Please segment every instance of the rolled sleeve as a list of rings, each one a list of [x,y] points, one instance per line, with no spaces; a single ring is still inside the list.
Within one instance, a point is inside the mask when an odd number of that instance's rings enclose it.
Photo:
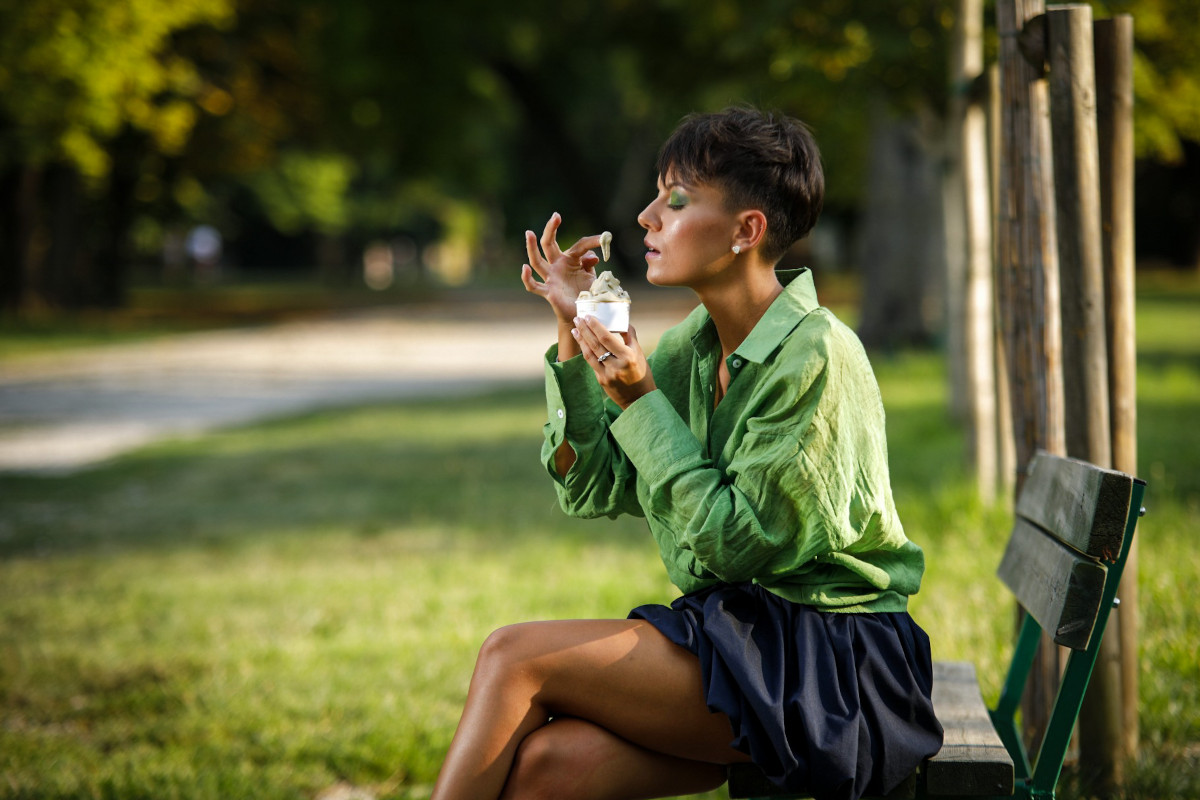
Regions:
[[[645,479],[653,485],[661,483],[673,472],[695,466],[703,457],[701,444],[661,391],[656,390],[636,400],[612,423],[611,430],[614,438]]]
[[[612,516],[628,513],[642,516],[636,501],[635,474],[627,459],[609,435],[611,421],[618,411],[599,385],[591,368],[580,356],[558,363],[556,346],[548,350],[545,361],[545,378],[547,413],[541,461],[554,482],[560,506],[568,514],[579,517]],[[556,470],[556,452],[565,443],[571,447],[577,457],[565,476]]]
[[[548,427],[547,432],[553,439],[554,449],[565,440],[573,444],[583,444],[595,438],[604,429],[607,415],[605,404],[606,396],[596,380],[590,367],[583,358],[578,356],[565,362],[557,362],[557,344],[547,352],[545,360],[545,379]]]

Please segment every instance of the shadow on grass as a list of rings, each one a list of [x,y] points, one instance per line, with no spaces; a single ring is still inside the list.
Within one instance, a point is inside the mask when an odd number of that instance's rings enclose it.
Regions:
[[[605,539],[644,537],[642,521],[596,522],[569,519],[558,509],[551,480],[539,462],[540,430],[545,414],[539,391],[522,390],[472,399],[370,406],[326,412],[219,433],[191,442],[176,442],[153,447],[93,470],[62,477],[0,477],[0,491],[6,499],[0,515],[0,556],[48,556],[89,551],[115,552],[146,548],[235,547],[242,542],[340,532],[370,537],[400,528],[425,529],[448,537],[472,539],[472,547],[498,547],[531,537],[593,537],[603,524]]]
[[[133,549],[222,548],[338,532],[368,538],[398,529],[424,530],[448,540],[470,540],[472,547],[500,547],[534,537],[604,538],[638,544],[649,542],[642,519],[594,520],[570,519],[558,509],[551,480],[539,461],[544,410],[540,390],[521,389],[475,398],[376,405],[323,412],[221,432],[200,439],[159,444],[90,471],[55,477],[0,476],[0,491],[6,499],[0,515],[0,557],[42,557],[91,552],[116,553]],[[894,449],[892,459],[897,496],[919,506],[934,488],[961,476],[961,436],[948,425],[936,401],[911,403],[889,413],[889,435],[899,442],[921,442],[920,450]]]
[[[470,540],[473,547],[500,547],[532,537],[596,537],[639,544],[649,541],[642,519],[592,520],[568,519],[558,508],[551,480],[540,462],[541,429],[546,417],[540,389],[511,390],[480,397],[344,408],[223,431],[199,439],[158,444],[97,468],[65,476],[0,476],[0,557],[46,557],[87,552],[115,553],[133,549],[222,548],[336,532],[368,538],[398,529],[422,529],[448,539]],[[938,397],[907,399],[888,412],[893,481],[899,503],[916,507],[926,504],[932,490],[962,480],[962,436],[946,419]]]

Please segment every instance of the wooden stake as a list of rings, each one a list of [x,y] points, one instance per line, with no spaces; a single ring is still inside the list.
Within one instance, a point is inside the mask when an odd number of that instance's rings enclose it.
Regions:
[[[1105,468],[1111,465],[1107,341],[1101,231],[1098,139],[1091,7],[1086,5],[1053,6],[1047,10],[1052,134],[1055,158],[1054,170],[1062,294],[1065,419],[1067,454]],[[1123,781],[1124,763],[1121,742],[1122,711],[1119,634],[1110,628],[1104,639],[1080,715],[1079,738],[1080,764],[1086,780],[1102,795],[1108,795]]]
[[[1062,292],[1063,370],[1067,455],[1109,468],[1111,457],[1108,399],[1108,370],[1100,212],[1099,164],[1091,6],[1081,5],[1051,6],[1047,13],[1049,40],[1049,78],[1059,262]]]
[[[1108,346],[1112,467],[1128,474],[1138,475],[1137,450],[1135,302],[1133,96],[1133,17],[1122,15],[1094,23],[1101,192],[1102,250],[1104,261]],[[1110,630],[1117,621],[1119,633],[1122,707],[1122,750],[1126,760],[1136,756],[1139,742],[1138,690],[1139,608],[1137,573],[1137,538],[1134,539],[1119,592],[1121,602],[1116,620],[1109,620]]]
[[[998,268],[1004,330],[1010,369],[1014,437],[1018,464],[1023,470],[1039,447],[1059,456],[1065,454],[1061,344],[1060,294],[1054,209],[1047,92],[1040,61],[1027,59],[1021,49],[1021,35],[1028,23],[1045,9],[1040,0],[997,0],[996,10],[1002,97],[1002,133],[999,204],[1000,227]],[[1040,741],[1058,683],[1059,663],[1057,647],[1044,646],[1029,680],[1023,717],[1028,739]],[[1015,491],[1019,492],[1023,482],[1019,474]]]
[[[990,173],[992,221],[991,226],[993,319],[992,324],[995,357],[994,372],[996,399],[997,443],[999,487],[1006,496],[1013,497],[1017,473],[1011,395],[1009,384],[1009,366],[1004,331],[1004,324],[1000,318],[1002,311],[998,248],[1000,226],[999,209],[999,179],[1002,139],[1002,117],[999,66],[993,63],[987,71],[988,121],[988,158]]]
[[[946,181],[948,251],[947,302],[950,361],[957,366],[950,370],[954,396],[961,396],[965,402],[970,452],[980,498],[989,507],[995,503],[997,487],[997,436],[993,304],[991,196],[988,165],[986,112],[979,92],[971,89],[983,85],[983,32],[984,12],[982,0],[958,0],[950,75],[952,90],[948,127],[948,160],[951,168]],[[959,236],[950,237],[951,230],[959,231]]]

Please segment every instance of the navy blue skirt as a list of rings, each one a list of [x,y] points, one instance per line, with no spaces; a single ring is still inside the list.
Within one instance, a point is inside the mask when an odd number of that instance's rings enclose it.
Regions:
[[[791,791],[810,794],[818,800],[854,800],[865,794],[887,794],[942,745],[942,729],[934,714],[931,700],[932,664],[928,637],[907,613],[833,613],[790,602],[754,584],[720,585],[676,599],[671,606],[647,605],[634,609],[628,616],[647,620],[671,640],[699,657],[709,709],[726,714],[732,721],[734,748],[749,755],[773,783]]]

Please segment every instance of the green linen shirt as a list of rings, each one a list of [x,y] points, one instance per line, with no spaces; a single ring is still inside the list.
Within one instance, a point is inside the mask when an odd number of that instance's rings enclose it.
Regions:
[[[726,361],[731,378],[725,397],[714,407],[714,387],[722,350],[713,323],[702,305],[663,336],[649,360],[657,388],[622,411],[605,395],[589,365],[580,356],[558,363],[556,345],[546,355],[546,388],[549,416],[541,455],[565,512],[578,517],[615,516],[626,513],[645,517],[671,581],[685,594],[719,583],[755,582],[786,599],[831,611],[884,612],[907,610],[907,598],[918,590],[925,565],[922,550],[906,538],[891,493],[881,396],[871,366],[857,336],[818,302],[810,271],[779,272],[785,288],[742,344]],[[578,458],[564,477],[554,469],[554,454],[565,439]]]

